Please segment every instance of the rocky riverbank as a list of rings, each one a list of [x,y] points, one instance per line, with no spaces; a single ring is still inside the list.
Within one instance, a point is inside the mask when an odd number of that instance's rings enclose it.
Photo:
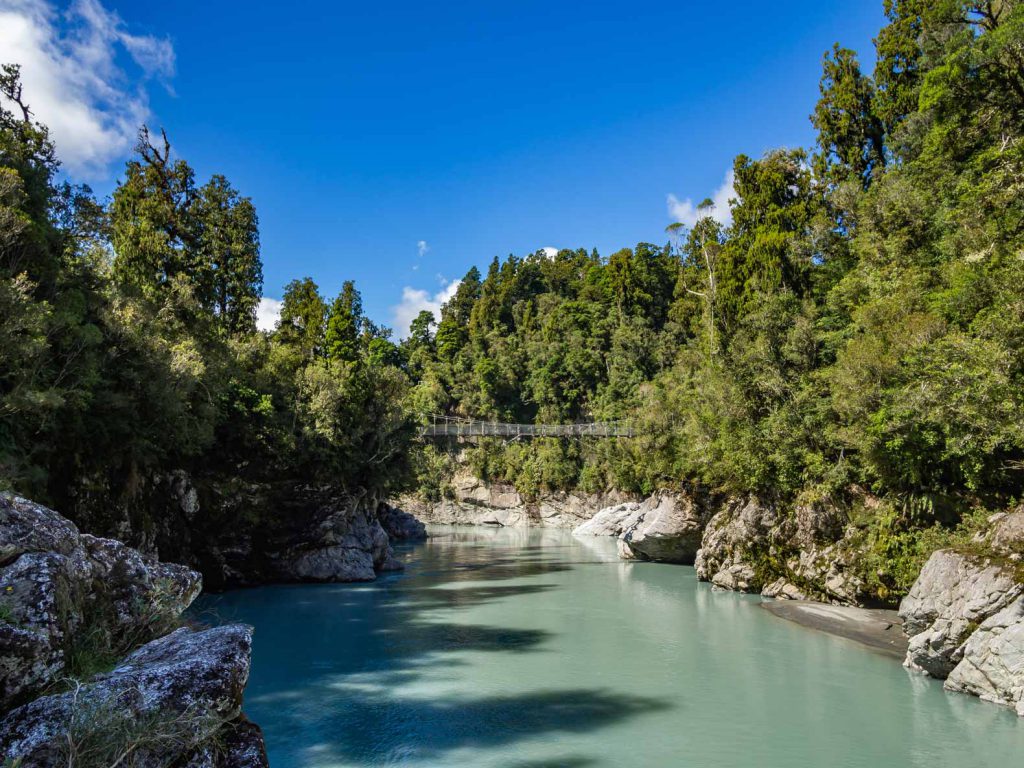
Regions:
[[[261,730],[242,715],[242,699],[249,671],[252,629],[239,624],[204,630],[182,626],[181,613],[201,591],[201,574],[183,566],[161,563],[115,540],[90,536],[53,511],[20,498],[0,495],[0,763],[25,768],[71,765],[187,766],[191,768],[259,768],[267,765]]]

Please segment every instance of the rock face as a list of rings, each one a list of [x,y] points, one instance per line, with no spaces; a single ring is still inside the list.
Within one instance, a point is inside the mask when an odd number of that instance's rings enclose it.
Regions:
[[[985,700],[1005,705],[1014,709],[1019,716],[1024,717],[1024,596],[984,621],[964,644],[961,662],[953,669],[945,683],[945,687],[949,690],[976,695]]]
[[[377,572],[401,569],[402,565],[394,559],[388,535],[380,523],[375,512],[367,510],[366,505],[355,504],[343,507],[324,518],[316,529],[309,531],[305,541],[281,553],[271,553],[270,558],[274,577],[278,580],[293,581],[344,582],[373,581]]]
[[[988,543],[992,550],[1001,555],[1007,556],[1010,560],[1020,562],[1024,557],[1024,507],[1020,507],[1009,513],[994,516],[988,536]]]
[[[964,644],[986,619],[998,613],[1011,604],[1024,590],[1009,573],[995,565],[974,562],[966,556],[950,551],[937,551],[930,557],[899,609],[905,631],[911,638],[905,665],[911,668],[926,672],[934,677],[947,678],[964,656]]]
[[[237,625],[199,632],[182,628],[165,635],[202,587],[199,574],[185,567],[160,563],[117,541],[88,536],[53,511],[15,496],[0,496],[0,763],[28,768],[85,762],[87,754],[91,764],[116,764],[122,750],[132,746],[133,766],[164,766],[207,750],[223,768],[267,765],[258,727],[239,721],[242,693],[248,676],[251,629]],[[128,653],[113,671],[73,683],[67,676],[79,673],[70,662],[86,647],[91,651],[120,651]],[[236,749],[212,750],[211,739],[222,741]],[[58,685],[66,689],[64,693],[39,694]]]
[[[455,473],[450,481],[451,497],[432,502],[408,496],[398,499],[394,505],[411,513],[426,523],[466,525],[499,525],[511,527],[539,526],[561,528],[574,528],[590,519],[596,510],[627,501],[627,495],[619,492],[588,494],[580,492],[552,492],[535,501],[526,501],[512,485],[483,481],[464,469]]]
[[[826,499],[796,505],[788,509],[771,501],[752,497],[721,500],[706,527],[695,563],[698,577],[725,589],[761,593],[766,596],[793,599],[812,598],[843,605],[861,605],[864,584],[856,569],[858,551],[854,538],[857,532],[849,523],[849,513],[845,506]],[[870,504],[875,500],[864,496],[857,503]]]
[[[80,489],[63,501],[71,516],[91,530],[102,531],[158,558],[183,562],[202,573],[206,588],[215,590],[239,586],[253,586],[275,581],[366,581],[383,571],[402,567],[391,555],[382,523],[380,499],[365,493],[347,494],[328,484],[314,484],[290,478],[259,482],[193,475],[181,470],[139,479],[136,494],[115,508],[103,501],[115,494],[113,488],[102,488],[94,497]],[[396,534],[413,535],[414,520],[401,523],[392,514]]]
[[[701,509],[692,497],[681,493],[659,492],[642,502],[634,514],[625,521],[626,525],[619,538],[621,555],[627,559],[632,558],[680,564],[692,564],[700,547],[704,524]]]
[[[791,545],[795,527],[780,509],[773,504],[751,497],[746,499],[728,500],[711,518],[704,533],[695,564],[698,578],[726,589],[749,592],[761,590],[765,586],[762,564],[766,558],[776,556]]]

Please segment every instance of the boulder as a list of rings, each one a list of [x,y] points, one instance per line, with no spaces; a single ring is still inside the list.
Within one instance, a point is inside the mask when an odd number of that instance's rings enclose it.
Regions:
[[[73,524],[45,507],[14,496],[0,494],[0,550],[6,555],[0,568],[0,711],[32,696],[60,677],[65,667],[65,651],[74,639],[86,637],[125,648],[148,640],[165,630],[197,595],[202,585],[199,574],[182,566],[162,564],[116,541],[80,534]]]
[[[628,517],[632,524],[620,534],[620,550],[628,557],[662,562],[692,564],[700,547],[703,530],[703,521],[699,507],[690,496],[671,492],[658,492],[640,504],[635,517]]]
[[[378,506],[377,515],[379,521],[391,541],[412,541],[425,540],[427,536],[425,525],[413,515],[403,510],[386,503],[382,503]]]
[[[183,628],[149,643],[127,656],[115,669],[61,694],[40,697],[9,712],[0,722],[0,757],[23,768],[41,768],[58,764],[75,764],[71,756],[89,754],[94,764],[113,764],[130,750],[134,766],[166,766],[191,754],[240,715],[243,691],[248,677],[252,629],[239,624],[196,632]]]
[[[640,502],[624,502],[600,510],[589,520],[579,525],[573,530],[573,534],[579,536],[619,536],[625,531],[633,527],[642,513]]]
[[[932,554],[900,606],[899,613],[910,640],[905,666],[945,679],[962,660],[964,644],[975,630],[989,618],[1013,603],[1024,590],[1010,573],[996,565],[979,562],[956,552],[941,550]]]
[[[944,685],[949,690],[975,695],[985,700],[1005,705],[1014,709],[1019,716],[1024,717],[1024,597],[1021,597],[984,621],[969,638],[963,647],[961,660],[949,675]]]

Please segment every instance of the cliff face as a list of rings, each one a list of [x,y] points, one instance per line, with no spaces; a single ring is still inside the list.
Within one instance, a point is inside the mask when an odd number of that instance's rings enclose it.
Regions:
[[[0,495],[0,762],[30,768],[62,764],[115,765],[128,759],[135,766],[218,766],[226,768],[267,766],[261,731],[241,715],[242,695],[248,677],[252,630],[240,624],[199,631],[180,626],[179,616],[201,590],[201,575],[186,567],[161,563],[117,541],[80,533],[77,527],[51,510],[16,497]]]

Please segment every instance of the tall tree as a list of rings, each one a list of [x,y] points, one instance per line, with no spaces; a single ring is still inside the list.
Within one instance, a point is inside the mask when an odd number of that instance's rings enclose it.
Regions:
[[[884,128],[882,121],[874,112],[875,94],[872,81],[862,74],[855,53],[836,44],[832,52],[824,56],[820,91],[821,95],[811,119],[818,132],[818,143],[821,151],[815,158],[815,169],[819,177],[837,183],[855,176],[866,189],[873,176],[881,173],[885,165]]]
[[[322,353],[324,342],[324,327],[327,314],[327,306],[320,294],[317,284],[309,277],[291,281],[285,288],[276,335],[282,342],[296,346],[300,349],[307,360],[314,358]]]
[[[224,176],[216,175],[196,195],[193,215],[199,231],[197,267],[203,271],[197,277],[203,302],[212,307],[222,326],[230,333],[255,332],[255,314],[260,298],[263,280],[257,215],[250,199],[241,197]]]
[[[792,247],[797,237],[805,232],[812,218],[814,206],[810,170],[806,164],[806,154],[800,150],[777,150],[756,161],[742,154],[735,159],[734,168],[737,203],[733,207],[733,220],[728,239],[720,255],[716,290],[722,317],[727,326],[732,326],[758,292],[772,291],[785,287],[800,295],[805,287],[810,265],[796,257]]]
[[[341,291],[332,304],[329,312],[325,337],[325,353],[330,360],[351,362],[359,359],[360,347],[360,331],[363,321],[361,296],[356,289],[353,281],[345,281]]]

